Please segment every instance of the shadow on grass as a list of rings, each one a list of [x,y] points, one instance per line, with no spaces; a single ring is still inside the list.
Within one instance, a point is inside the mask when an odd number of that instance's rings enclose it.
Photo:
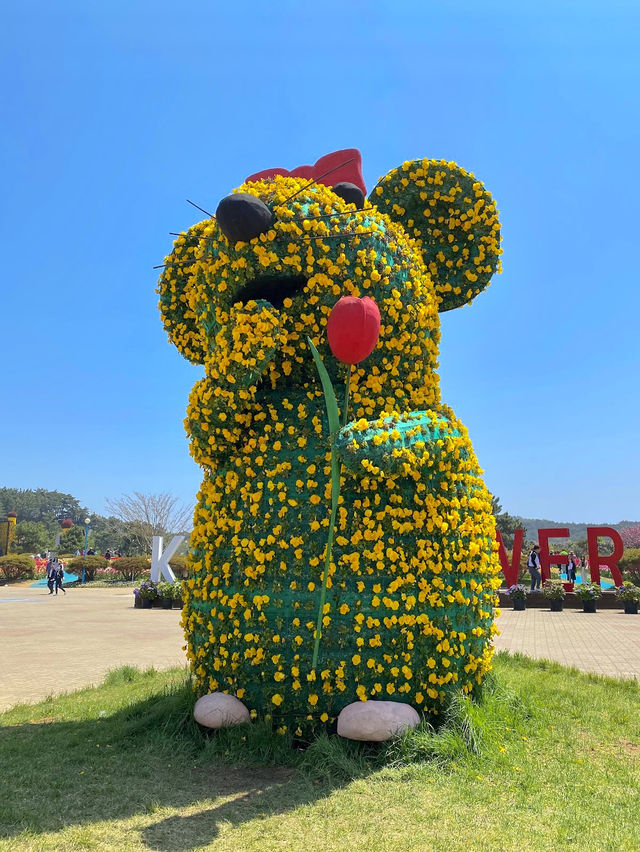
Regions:
[[[286,739],[259,725],[226,731],[208,738],[192,720],[193,696],[188,685],[164,694],[147,698],[106,716],[94,710],[94,718],[77,721],[37,721],[0,728],[0,837],[9,838],[24,832],[38,834],[105,820],[122,820],[168,807],[186,809],[204,800],[222,799],[220,803],[194,814],[164,819],[142,831],[144,841],[152,849],[185,850],[215,839],[222,821],[236,825],[248,820],[280,814],[328,795],[341,782],[315,777],[296,768],[305,758]],[[351,775],[359,774],[361,766],[357,764]]]
[[[530,715],[525,701],[488,676],[479,705],[460,695],[452,699],[437,731],[426,725],[380,745],[356,743],[322,734],[303,752],[286,736],[278,736],[269,724],[259,722],[206,735],[192,719],[194,695],[185,681],[111,712],[98,710],[102,697],[154,673],[140,673],[128,666],[107,675],[104,686],[87,697],[77,696],[77,721],[48,721],[40,715],[34,721],[0,728],[0,837],[58,831],[67,826],[126,819],[172,807],[184,812],[158,821],[141,829],[142,840],[151,849],[181,852],[206,844],[219,835],[221,824],[235,825],[283,814],[321,799],[354,780],[386,767],[431,762],[444,766],[476,758],[499,718],[511,726],[526,723]],[[54,699],[50,712],[61,715]],[[33,714],[43,714],[41,705]]]
[[[208,797],[224,797],[230,799],[205,810],[186,815],[176,815],[153,824],[142,830],[141,837],[148,848],[165,852],[182,852],[208,844],[219,835],[220,826],[224,823],[235,827],[245,822],[283,814],[300,806],[313,803],[329,794],[336,786],[318,782],[314,783],[293,768],[252,769],[228,770],[224,777],[220,778],[220,771],[210,773],[209,784],[202,778]]]

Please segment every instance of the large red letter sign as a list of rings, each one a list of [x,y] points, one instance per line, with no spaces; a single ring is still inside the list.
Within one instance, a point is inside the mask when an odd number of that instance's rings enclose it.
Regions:
[[[543,582],[550,579],[551,575],[550,568],[550,555],[548,542],[550,538],[569,538],[571,532],[566,528],[547,528],[538,530],[538,539],[540,547],[540,558],[542,578]],[[553,564],[568,564],[568,556],[565,554],[554,554]]]
[[[524,535],[524,530],[518,528],[514,533],[514,538],[512,560],[510,564],[509,562],[505,546],[500,531],[496,529],[496,534],[499,547],[498,554],[503,573],[508,587],[518,583],[519,567]]]
[[[610,569],[612,577],[616,586],[622,586],[623,579],[617,563],[624,553],[624,545],[620,535],[615,529],[607,527],[587,527],[587,535],[590,571],[592,583],[600,584],[600,566],[604,565]],[[614,552],[611,556],[600,555],[598,551],[598,540],[600,536],[610,538],[614,544]]]

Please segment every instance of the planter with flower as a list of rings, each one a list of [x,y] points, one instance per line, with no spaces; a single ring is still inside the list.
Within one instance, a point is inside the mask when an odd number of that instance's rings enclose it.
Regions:
[[[528,592],[527,588],[521,584],[517,584],[510,586],[507,592],[513,603],[513,609],[516,611],[524,611],[526,608],[526,599]]]
[[[133,589],[134,601],[134,608],[141,608],[142,606],[142,599],[140,596],[138,587]]]
[[[616,598],[624,604],[624,610],[625,614],[638,614],[638,606],[640,602],[640,588],[626,580],[616,591]]]
[[[158,586],[152,581],[144,581],[138,589],[138,597],[141,599],[141,608],[152,608],[154,601],[158,599]]]
[[[550,610],[553,612],[562,612],[564,599],[566,595],[566,591],[562,582],[558,580],[546,580],[543,585],[542,589],[542,593],[545,598],[549,600],[550,606]]]
[[[591,583],[582,583],[575,586],[574,591],[577,597],[581,599],[583,603],[583,611],[586,613],[596,613],[596,600],[602,596],[602,590],[599,584]]]
[[[167,582],[161,582],[157,584],[158,596],[160,600],[160,605],[162,609],[171,609],[173,605],[173,583]]]
[[[177,580],[172,584],[172,596],[173,608],[182,609],[184,593],[182,581]]]

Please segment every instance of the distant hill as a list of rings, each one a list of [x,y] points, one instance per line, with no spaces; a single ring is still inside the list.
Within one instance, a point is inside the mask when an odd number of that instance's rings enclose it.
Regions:
[[[537,541],[537,530],[545,528],[568,528],[570,533],[570,538],[574,541],[585,540],[587,535],[586,531],[588,526],[608,526],[619,531],[627,527],[640,523],[640,521],[621,521],[617,523],[604,522],[600,523],[593,522],[587,523],[576,523],[555,521],[547,519],[542,519],[522,518],[525,525],[526,533],[526,540]]]

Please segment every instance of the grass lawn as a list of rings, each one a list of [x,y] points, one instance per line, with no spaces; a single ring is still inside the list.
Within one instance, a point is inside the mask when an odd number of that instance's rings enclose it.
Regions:
[[[478,706],[462,700],[452,708],[447,723],[437,734],[425,729],[378,748],[323,737],[304,752],[259,725],[204,737],[189,717],[192,701],[183,671],[141,673],[126,667],[110,674],[102,686],[32,705],[16,707],[0,716],[0,850],[227,850],[235,852],[269,852],[273,850],[373,850],[383,852],[430,850],[639,850],[640,846],[640,692],[639,684],[583,675],[553,664],[498,654],[493,679]]]

